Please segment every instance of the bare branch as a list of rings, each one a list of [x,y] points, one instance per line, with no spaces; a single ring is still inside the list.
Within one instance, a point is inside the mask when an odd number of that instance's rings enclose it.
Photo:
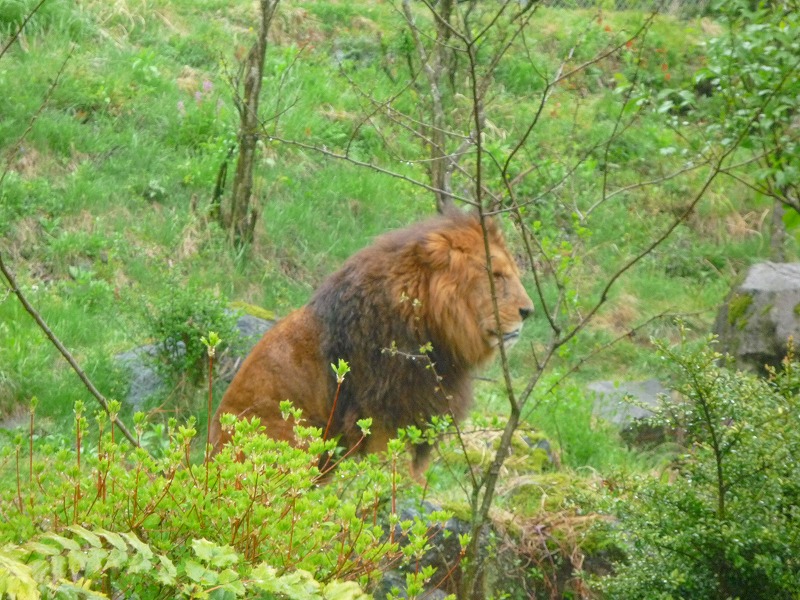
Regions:
[[[75,49],[75,45],[71,45],[67,54],[50,84],[43,100],[37,110],[31,118],[25,130],[11,147],[8,151],[6,164],[0,176],[0,184],[1,186],[7,174],[11,169],[11,165],[19,150],[23,142],[27,137],[44,110],[47,106],[54,91],[58,85],[67,65],[73,54]]]
[[[609,278],[601,293],[598,301],[575,327],[558,342],[557,347],[565,344],[587,325],[605,302],[611,289],[622,276],[667,239],[679,225],[685,221],[697,206],[714,180],[723,173],[722,166],[725,162],[739,147],[747,135],[750,128],[758,120],[763,109],[782,88],[789,76],[788,72],[779,85],[763,98],[761,106],[757,107],[748,121],[741,129],[739,134],[717,159],[705,181],[683,212],[650,244],[628,261]]]
[[[327,149],[328,148],[287,139],[282,137],[267,134],[270,141],[276,141],[288,145],[316,152],[328,157],[351,163],[357,166],[367,168],[376,172],[398,179],[402,180],[435,193],[440,190],[430,185],[406,175],[369,163],[355,159],[349,156],[337,153]],[[458,195],[454,193],[452,197],[468,205],[477,206],[476,202],[469,198]]]
[[[509,153],[503,172],[503,180],[507,178],[508,169],[514,157],[525,144],[538,123],[547,100],[554,87],[578,73],[610,56],[624,47],[630,42],[636,39],[651,26],[655,16],[653,12],[636,32],[625,40],[565,73],[563,71],[566,64],[572,57],[577,46],[573,47],[570,51],[567,58],[562,63],[555,78],[547,83],[536,112],[525,132],[520,138],[515,148]]]
[[[8,283],[10,291],[14,293],[24,308],[31,316],[50,341],[59,351],[88,390],[97,400],[103,409],[117,425],[119,429],[133,446],[138,447],[139,445],[136,440],[121,421],[112,417],[107,400],[97,389],[80,367],[75,359],[49,327],[39,313],[29,302],[18,286],[13,275],[4,262],[0,253],[0,269]]]
[[[0,51],[0,59],[21,35],[30,19],[37,13],[47,0],[40,0],[28,13],[23,20],[16,32],[11,35],[8,41]]]

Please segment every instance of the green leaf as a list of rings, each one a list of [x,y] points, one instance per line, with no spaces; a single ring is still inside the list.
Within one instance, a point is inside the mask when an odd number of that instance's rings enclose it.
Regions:
[[[88,577],[97,577],[103,573],[103,563],[109,554],[107,550],[100,548],[92,548],[87,551],[84,551],[86,558],[84,569],[84,574]]]
[[[75,541],[65,537],[59,535],[55,533],[50,532],[43,535],[42,537],[45,539],[49,539],[54,541],[61,545],[64,549],[76,551],[81,549],[81,546]]]
[[[184,569],[187,576],[193,581],[197,583],[204,583],[206,579],[207,570],[204,566],[197,562],[192,560],[187,560],[184,564]]]
[[[238,563],[239,559],[238,555],[231,546],[219,546],[205,539],[196,539],[192,541],[192,547],[197,557],[202,561],[214,567],[221,568],[225,568]]]
[[[130,573],[140,573],[149,571],[152,567],[152,562],[150,558],[143,553],[135,553],[130,559],[127,566],[127,571]],[[152,558],[152,551],[151,556]]]
[[[83,571],[87,561],[85,553],[81,550],[71,551],[67,553],[67,563],[69,568],[70,574],[74,577],[78,575]]]
[[[220,588],[232,593],[237,596],[244,596],[246,592],[245,588],[238,573],[230,569],[225,569],[219,573],[218,584]]]
[[[50,561],[43,559],[38,559],[29,562],[27,565],[30,569],[33,575],[34,580],[39,581],[43,581],[50,577],[51,568]]]
[[[216,587],[208,594],[208,598],[212,600],[232,600],[237,597],[236,593],[230,590],[223,587]]]
[[[66,561],[65,557],[60,555],[52,556],[51,563],[51,570],[53,578],[57,580],[64,579],[66,576]]]
[[[133,532],[119,534],[136,550],[139,555],[148,560],[153,558],[154,554],[150,548],[149,545],[143,542],[142,542]]]
[[[31,541],[26,543],[23,547],[25,550],[31,552],[46,556],[52,556],[58,554],[62,551],[51,545],[42,543],[37,541]]]
[[[109,599],[107,595],[91,590],[91,581],[82,579],[77,582],[64,581],[60,582],[56,590],[58,598],[67,598],[72,597],[91,600]]]
[[[9,546],[0,550],[0,598],[8,598],[11,600],[36,600],[40,597],[37,584],[33,577],[30,567],[18,561],[10,555]]]
[[[326,585],[323,590],[323,597],[326,600],[367,600],[371,597],[364,592],[358,584],[352,581],[344,582],[335,581]]]
[[[293,600],[318,600],[322,598],[320,591],[320,583],[314,580],[312,575],[306,571],[298,570],[278,577],[275,569],[264,562],[252,570],[252,583],[258,589],[266,592],[285,596]]]
[[[105,565],[106,569],[118,568],[122,568],[127,564],[128,560],[128,555],[126,551],[113,548],[109,553]]]
[[[74,533],[85,541],[94,548],[98,548],[102,547],[102,542],[99,536],[83,527],[78,525],[73,525],[66,528]]]
[[[128,546],[120,535],[116,533],[102,529],[98,531],[98,534],[109,542],[115,549],[125,553],[127,552]]]
[[[782,220],[787,230],[793,231],[800,227],[800,214],[795,210],[791,209],[787,209],[784,213]]]
[[[166,585],[176,585],[177,570],[172,561],[167,557],[162,555],[158,555],[158,559],[162,568],[157,569],[156,580],[159,582]]]

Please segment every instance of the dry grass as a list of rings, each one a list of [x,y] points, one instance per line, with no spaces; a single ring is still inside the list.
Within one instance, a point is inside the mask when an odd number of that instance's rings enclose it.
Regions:
[[[593,328],[607,331],[615,335],[620,335],[629,332],[641,319],[640,303],[637,297],[629,293],[622,293],[617,299],[609,304],[593,321]]]

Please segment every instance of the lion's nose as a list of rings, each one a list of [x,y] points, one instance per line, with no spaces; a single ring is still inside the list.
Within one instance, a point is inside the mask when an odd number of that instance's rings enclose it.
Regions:
[[[532,308],[519,308],[519,313],[522,319],[524,320],[526,319],[532,314],[533,310]]]

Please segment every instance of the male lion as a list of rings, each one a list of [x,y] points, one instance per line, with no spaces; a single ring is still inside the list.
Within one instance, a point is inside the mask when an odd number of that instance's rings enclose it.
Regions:
[[[507,251],[501,233],[493,221],[487,221],[491,266],[499,311],[499,331],[492,302],[482,228],[477,216],[456,211],[379,237],[374,244],[355,254],[315,292],[308,304],[285,317],[264,335],[241,366],[213,417],[210,440],[216,452],[231,436],[220,427],[220,414],[231,413],[240,417],[259,417],[269,436],[294,442],[293,419],[283,420],[279,406],[282,400],[290,400],[309,424],[325,431],[330,421],[329,438],[339,436],[339,444],[351,450],[362,437],[356,421],[372,417],[371,433],[356,451],[366,453],[384,450],[399,428],[414,425],[421,428],[435,415],[451,415],[456,422],[464,417],[472,400],[471,373],[494,356],[501,342],[508,348],[519,338],[523,320],[531,314],[534,306],[521,283],[515,262]],[[429,461],[430,444],[414,446],[411,474],[420,481]],[[346,359],[352,369],[342,385],[334,407],[337,383],[330,365]],[[430,343],[426,356],[420,356],[420,347]]]

